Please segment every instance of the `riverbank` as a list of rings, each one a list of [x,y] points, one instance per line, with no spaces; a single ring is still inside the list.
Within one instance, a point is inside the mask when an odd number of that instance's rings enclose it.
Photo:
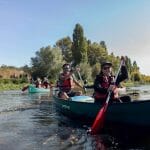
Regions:
[[[0,83],[0,91],[15,90],[19,90],[20,88],[20,90],[24,87],[28,85],[27,83],[20,83],[16,84],[12,83]],[[126,87],[131,87],[143,85],[150,85],[148,84],[142,84],[138,82],[134,82],[128,81],[130,82],[123,82],[121,85],[121,86]],[[92,85],[92,84],[93,83],[89,84]]]
[[[0,83],[0,91],[14,90],[19,90],[20,88],[20,90],[26,85],[24,84],[19,84],[7,83],[9,84]]]

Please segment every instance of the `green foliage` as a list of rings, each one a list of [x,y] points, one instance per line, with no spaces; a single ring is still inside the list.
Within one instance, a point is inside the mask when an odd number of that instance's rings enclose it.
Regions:
[[[23,87],[25,86],[22,84],[15,84],[11,83],[3,84],[5,83],[0,83],[0,91],[9,90],[19,90]]]
[[[139,72],[139,68],[136,62],[137,61],[133,61],[132,72]]]
[[[0,83],[6,84],[11,83],[11,80],[9,79],[0,79]]]
[[[149,84],[150,82],[150,76],[142,75],[141,76],[141,82],[144,83]]]
[[[132,65],[131,60],[127,55],[126,57],[126,64],[129,74],[131,74],[132,70]]]
[[[117,71],[120,63],[120,57],[118,56],[116,57],[112,52],[109,56],[108,54],[107,60],[113,64],[113,69],[114,75]]]
[[[98,75],[100,73],[100,69],[101,69],[100,63],[96,63],[92,68],[92,78],[95,79],[96,75]]]
[[[131,80],[135,82],[138,81],[138,83],[141,79],[141,74],[140,76],[139,72],[132,72],[131,75]]]
[[[101,47],[105,50],[106,55],[108,55],[107,47],[106,46],[105,41],[101,41],[100,43]]]
[[[30,69],[32,68],[27,65],[26,65],[22,67],[23,71],[29,74],[31,74],[32,70]]]
[[[101,47],[103,46],[95,42],[91,44],[88,44],[88,61],[91,66],[95,65],[96,63],[100,63],[104,62],[107,58],[107,52],[105,48],[103,47]]]
[[[14,84],[19,84],[20,82],[20,80],[14,78],[10,80],[12,81],[11,82]]]
[[[44,47],[41,48],[39,52],[38,50],[35,57],[31,58],[31,62],[32,66],[30,69],[27,65],[24,68],[28,73],[31,72],[31,74],[34,78],[47,76],[52,80],[56,80],[62,66],[64,62],[68,62],[69,63],[73,61],[74,61],[74,65],[76,65],[80,66],[83,79],[93,80],[95,77],[100,71],[100,64],[105,61],[111,61],[113,65],[114,75],[118,69],[120,63],[120,59],[122,59],[118,56],[115,56],[114,53],[109,54],[107,48],[105,41],[102,41],[98,43],[94,42],[93,43],[89,40],[86,40],[86,37],[84,37],[84,32],[83,28],[80,24],[76,24],[74,29],[73,32],[73,41],[71,41],[71,38],[67,36],[67,37],[62,38],[56,42],[56,44],[52,49],[50,46]],[[127,56],[126,57],[126,64],[129,74],[130,79],[132,80],[149,82],[148,78],[141,76],[138,65],[137,64],[134,60],[132,65],[131,59]]]
[[[56,46],[57,46],[61,49],[63,57],[63,59],[67,62],[71,62],[72,60],[72,53],[71,49],[72,45],[72,41],[71,41],[70,37],[67,37],[63,38],[59,40],[56,42]]]
[[[34,79],[38,77],[42,77],[40,78],[46,77],[44,76],[51,78],[49,79],[56,78],[57,74],[60,70],[63,62],[63,59],[61,51],[58,47],[51,48],[50,46],[49,46],[44,48],[44,47],[40,49],[41,50],[36,52],[36,56],[31,58],[32,66],[32,74],[31,74]]]
[[[91,76],[92,70],[89,64],[85,63],[80,63],[79,67],[80,69],[80,73],[81,75],[83,80],[89,80],[87,81],[91,80]]]
[[[27,78],[19,78],[21,79],[16,78],[13,78],[9,79],[0,79],[0,83],[3,84],[17,84],[28,83]]]
[[[82,26],[80,24],[76,24],[75,28],[73,32],[73,37],[72,52],[73,60],[75,61],[75,65],[77,65],[81,63],[82,62],[87,62],[87,44],[86,40],[84,36],[84,32]]]
[[[19,69],[17,67],[13,66],[8,66],[3,64],[1,67],[2,68],[6,68],[9,69],[7,68],[12,69]]]

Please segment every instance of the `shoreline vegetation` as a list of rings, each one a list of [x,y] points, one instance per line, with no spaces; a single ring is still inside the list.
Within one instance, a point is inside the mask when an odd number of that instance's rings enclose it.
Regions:
[[[25,78],[19,79],[11,78],[13,79],[0,79],[0,91],[15,90],[21,90],[24,86],[28,85],[28,83],[26,79]]]
[[[21,90],[24,86],[24,84],[15,84],[9,83],[7,84],[0,84],[0,91],[4,91],[15,90],[20,90],[21,92]]]
[[[16,83],[18,82],[14,83],[10,82],[12,83],[2,83],[1,81],[0,86],[0,91],[16,90],[20,90],[21,91],[23,87],[27,86],[28,85],[30,84],[26,82],[27,83]],[[126,81],[128,82],[124,82],[120,85],[123,87],[131,87],[143,85],[150,85],[149,83],[145,84],[140,84],[142,83],[138,82]],[[54,83],[56,83],[55,81]],[[91,83],[92,85],[92,82]]]

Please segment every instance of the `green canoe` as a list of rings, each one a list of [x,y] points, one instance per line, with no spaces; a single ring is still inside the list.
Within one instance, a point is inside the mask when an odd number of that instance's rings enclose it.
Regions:
[[[150,100],[145,100],[141,101],[135,101],[123,103],[114,103],[109,105],[107,110],[105,123],[106,122],[113,123],[119,123],[125,125],[130,125],[138,127],[150,127]],[[102,106],[100,103],[94,103],[94,99],[88,96],[76,96],[72,98],[69,99],[71,100],[64,100],[59,98],[55,96],[53,96],[54,100],[54,103],[58,112],[60,112],[65,115],[72,118],[80,120],[85,121],[85,120],[93,122],[98,112]]]
[[[29,85],[28,90],[29,93],[46,93],[50,92],[50,91],[49,87],[48,89],[42,88],[37,88],[33,85]]]

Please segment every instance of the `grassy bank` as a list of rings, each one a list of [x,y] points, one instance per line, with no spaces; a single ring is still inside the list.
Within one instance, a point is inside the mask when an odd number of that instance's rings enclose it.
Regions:
[[[11,90],[21,90],[22,88],[22,86],[23,88],[26,83],[27,85],[27,80],[23,78],[21,79],[11,78],[13,79],[0,79],[0,91]]]
[[[21,90],[24,86],[26,84],[16,84],[10,83],[6,84],[0,83],[0,91],[13,90]]]

